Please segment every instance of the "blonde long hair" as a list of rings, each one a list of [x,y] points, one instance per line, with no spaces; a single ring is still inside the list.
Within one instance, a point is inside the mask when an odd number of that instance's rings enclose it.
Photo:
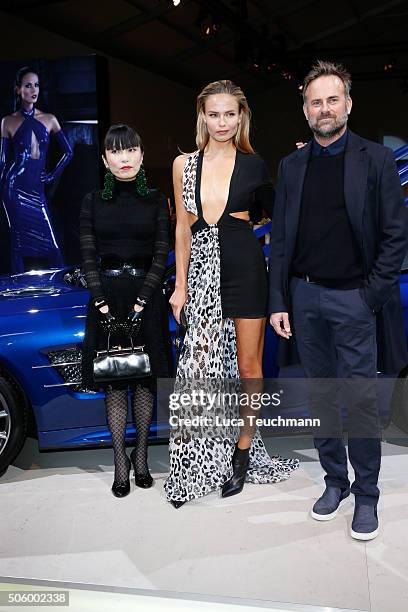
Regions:
[[[242,90],[230,80],[220,80],[211,83],[206,86],[197,97],[197,113],[196,136],[196,142],[197,146],[200,151],[204,150],[209,140],[209,133],[204,119],[206,99],[211,95],[220,94],[227,94],[231,95],[237,100],[241,118],[234,140],[235,147],[239,150],[246,153],[255,153],[251,145],[249,137],[251,113],[247,100]]]

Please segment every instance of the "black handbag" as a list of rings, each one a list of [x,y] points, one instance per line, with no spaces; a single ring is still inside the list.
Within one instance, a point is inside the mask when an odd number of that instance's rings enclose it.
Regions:
[[[144,349],[144,345],[140,346],[134,346],[131,336],[129,336],[131,347],[124,348],[120,347],[114,348],[110,348],[110,332],[108,335],[108,344],[106,350],[97,351],[96,356],[93,361],[93,365],[94,379],[95,383],[100,382],[106,383],[120,381],[124,381],[128,379],[137,379],[147,377],[151,375],[151,368],[149,356]]]

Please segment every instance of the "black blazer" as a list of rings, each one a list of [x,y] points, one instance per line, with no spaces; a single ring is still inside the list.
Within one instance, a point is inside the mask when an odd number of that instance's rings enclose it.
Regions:
[[[350,222],[360,249],[366,274],[364,293],[367,304],[377,312],[377,334],[379,346],[379,370],[390,373],[399,372],[408,362],[408,355],[405,337],[399,287],[400,268],[408,249],[408,211],[405,207],[403,194],[393,154],[388,148],[360,137],[349,130],[345,152],[344,171],[344,189],[345,203]],[[289,288],[290,272],[296,241],[304,180],[313,141],[280,161],[270,246],[269,267],[269,312],[291,312]],[[282,365],[297,362],[295,340],[281,340],[280,361]]]

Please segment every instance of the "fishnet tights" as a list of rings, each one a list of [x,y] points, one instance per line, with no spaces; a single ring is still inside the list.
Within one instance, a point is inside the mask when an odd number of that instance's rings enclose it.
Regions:
[[[149,390],[139,384],[135,390],[133,404],[133,416],[137,434],[137,439],[135,447],[131,453],[132,461],[135,466],[135,470],[138,475],[145,475],[149,474],[147,462],[147,447],[149,431],[153,412],[153,395]]]
[[[112,443],[114,455],[115,474],[114,479],[117,484],[125,483],[128,479],[129,460],[126,454],[125,440],[128,402],[128,390],[107,389],[105,397],[108,424],[112,437]],[[133,416],[137,434],[136,444],[131,454],[137,475],[145,475],[149,473],[147,462],[147,445],[149,432],[153,411],[153,394],[147,389],[139,385],[135,388],[133,403]]]
[[[105,403],[106,407],[108,424],[112,437],[112,443],[114,455],[115,474],[114,481],[119,484],[126,483],[128,479],[129,465],[129,460],[126,454],[125,445],[125,439],[127,415],[128,401],[127,397],[128,395],[127,390],[107,389],[105,397]]]

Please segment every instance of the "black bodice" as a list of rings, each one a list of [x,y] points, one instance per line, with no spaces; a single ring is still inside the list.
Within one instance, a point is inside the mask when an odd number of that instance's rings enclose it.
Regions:
[[[141,265],[148,268],[146,278],[138,296],[147,301],[155,289],[159,286],[166,266],[169,247],[169,214],[167,200],[159,190],[150,190],[146,197],[137,196],[134,181],[115,181],[113,196],[111,200],[105,201],[101,196],[101,192],[96,190],[86,195],[83,201],[80,218],[80,240],[83,265],[88,287],[94,299],[104,298],[100,277],[100,263],[104,261],[133,264],[137,267]]]
[[[256,216],[260,216],[263,210],[272,218],[275,194],[269,171],[263,159],[257,154],[250,154],[237,150],[233,172],[231,178],[228,199],[224,210],[221,215],[217,224],[223,221],[228,214],[232,213],[248,211],[253,220]],[[201,177],[204,154],[202,150],[198,156],[195,192],[198,214],[199,218],[203,217],[200,194],[201,188]]]

